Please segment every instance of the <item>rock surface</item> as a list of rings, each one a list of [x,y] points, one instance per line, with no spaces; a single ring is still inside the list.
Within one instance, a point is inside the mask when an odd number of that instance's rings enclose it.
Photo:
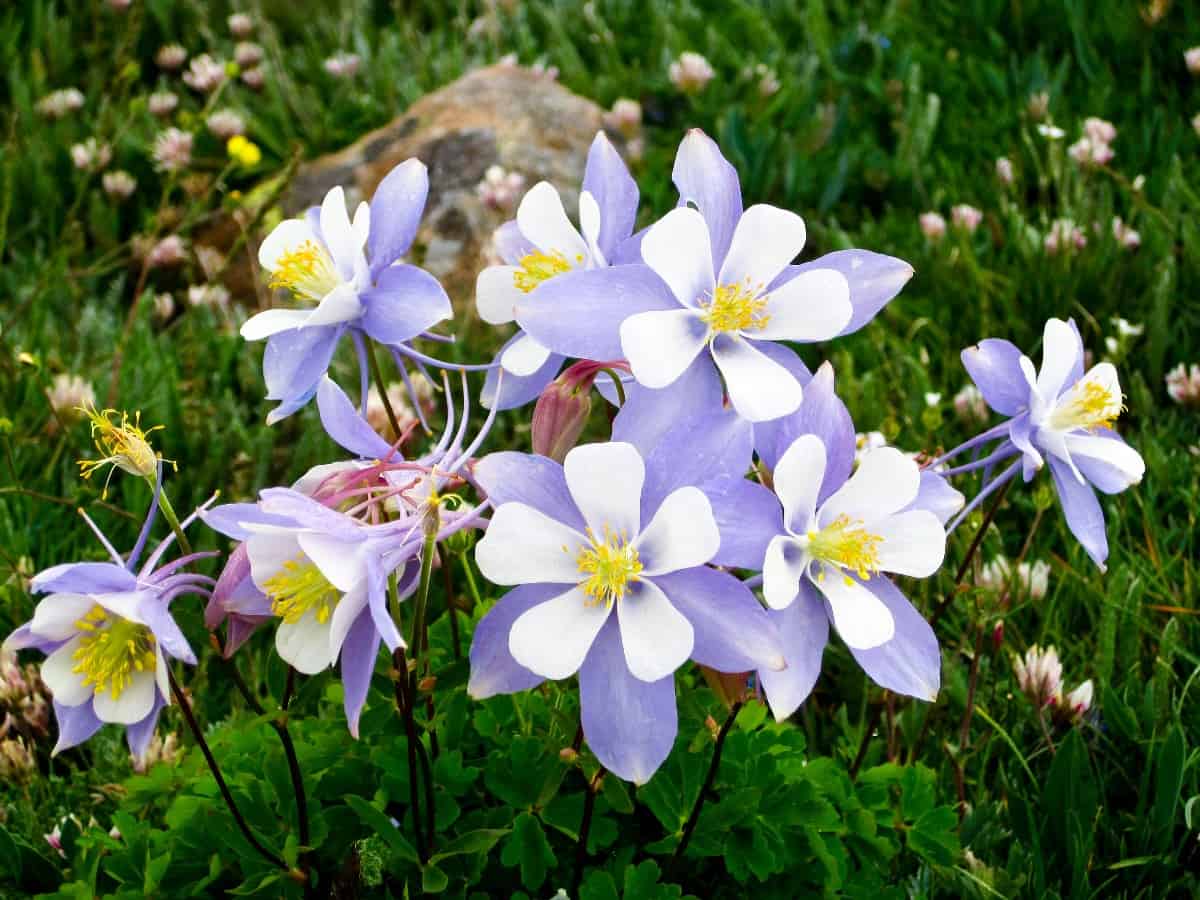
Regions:
[[[476,273],[489,262],[490,235],[514,212],[492,208],[479,195],[476,189],[491,165],[524,175],[526,188],[546,179],[560,189],[569,214],[575,219],[579,188],[589,146],[602,124],[603,111],[596,103],[574,94],[547,76],[519,66],[500,64],[472,72],[418,101],[404,114],[341,151],[301,166],[284,200],[285,213],[292,216],[319,202],[332,186],[344,185],[350,207],[369,197],[393,166],[412,156],[420,159],[429,167],[430,193],[423,223],[410,258],[439,277],[458,307],[471,309]]]

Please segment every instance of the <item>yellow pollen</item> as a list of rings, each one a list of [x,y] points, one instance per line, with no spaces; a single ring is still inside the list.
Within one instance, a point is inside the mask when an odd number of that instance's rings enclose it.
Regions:
[[[317,622],[323,624],[328,621],[340,598],[339,593],[314,564],[302,555],[296,559],[285,562],[280,571],[263,582],[262,588],[272,602],[272,613],[281,618],[286,624],[295,625],[308,611],[313,611]]]
[[[148,627],[112,614],[96,604],[86,615],[74,624],[85,634],[73,656],[77,663],[71,671],[84,676],[83,685],[92,688],[96,696],[108,692],[115,701],[131,683],[135,673],[146,671],[153,672],[157,663],[154,636]]]
[[[586,531],[591,545],[579,547],[576,559],[579,573],[588,576],[580,586],[589,599],[588,605],[603,604],[608,607],[625,597],[631,583],[639,581],[643,567],[636,548],[629,544],[626,533],[617,533],[605,526],[603,540],[598,540],[591,528]]]
[[[701,301],[700,306],[703,311],[702,318],[714,333],[763,330],[769,323],[770,317],[766,312],[767,300],[762,294],[762,286],[753,287],[747,281],[717,286],[708,302]]]
[[[155,475],[159,458],[147,440],[148,435],[164,427],[159,425],[143,431],[140,426],[140,412],[136,412],[133,423],[129,422],[128,412],[120,412],[120,423],[113,420],[118,411],[111,409],[97,411],[93,405],[77,408],[87,416],[91,424],[91,433],[98,451],[104,454],[103,458],[95,460],[78,460],[81,475],[85,480],[98,470],[109,464],[137,476],[150,477]],[[108,492],[106,482],[104,496]]]
[[[1111,427],[1125,408],[1122,395],[1119,390],[1113,391],[1093,379],[1077,383],[1064,403],[1060,404],[1051,415],[1050,422],[1052,427],[1062,430],[1077,428],[1091,429],[1101,427]]]
[[[519,267],[513,276],[514,286],[523,293],[529,293],[544,281],[569,271],[573,265],[560,250],[546,253],[535,251],[522,257],[519,261]],[[583,264],[584,258],[580,255],[576,255],[576,264]]]
[[[879,546],[883,541],[882,537],[866,531],[862,520],[852,520],[844,513],[819,531],[809,531],[808,551],[815,559],[855,573],[864,580],[879,571]],[[850,577],[845,575],[846,582],[850,584]]]
[[[311,240],[307,240],[299,246],[284,253],[279,259],[268,286],[272,289],[282,287],[288,289],[295,296],[318,302],[339,285],[341,281],[327,252]]]

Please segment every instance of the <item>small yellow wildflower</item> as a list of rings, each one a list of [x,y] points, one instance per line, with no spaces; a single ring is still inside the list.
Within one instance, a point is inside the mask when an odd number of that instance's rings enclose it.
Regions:
[[[261,160],[262,156],[260,148],[254,143],[242,135],[235,135],[227,140],[226,147],[228,156],[244,168],[250,168],[258,164]]]

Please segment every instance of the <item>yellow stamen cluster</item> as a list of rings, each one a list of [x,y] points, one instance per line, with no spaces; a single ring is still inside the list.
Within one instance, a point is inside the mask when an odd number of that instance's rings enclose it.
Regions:
[[[883,537],[867,532],[861,520],[853,520],[844,514],[820,530],[808,532],[808,550],[816,560],[856,573],[864,581],[879,570],[879,546],[883,541]],[[847,584],[851,583],[850,575],[844,575]],[[824,577],[824,571],[817,578]]]
[[[90,419],[92,436],[96,447],[104,456],[98,460],[78,460],[82,477],[88,479],[97,470],[109,464],[131,474],[143,477],[151,477],[156,474],[158,457],[146,437],[164,426],[155,426],[144,431],[140,428],[140,412],[136,412],[134,420],[131,424],[127,412],[120,412],[120,423],[113,420],[119,414],[113,409],[97,411],[94,406],[78,407]]]
[[[559,251],[544,252],[535,251],[522,257],[519,261],[519,267],[513,274],[514,287],[525,293],[529,293],[544,281],[569,271],[573,264]],[[582,264],[584,260],[583,256],[576,255],[576,264]]]
[[[297,559],[285,562],[280,570],[261,585],[272,602],[272,613],[281,618],[286,624],[295,625],[308,611],[313,611],[317,622],[323,624],[328,621],[340,598],[339,593],[312,562],[302,556]]]
[[[590,528],[586,532],[591,546],[581,546],[576,556],[576,561],[579,573],[588,576],[579,586],[589,598],[589,605],[603,604],[607,607],[624,598],[628,592],[630,584],[639,581],[643,567],[636,549],[628,541],[627,534],[614,532],[605,525],[603,540],[599,540]]]
[[[75,623],[76,627],[86,633],[73,655],[76,664],[71,671],[84,676],[83,686],[93,688],[95,696],[109,692],[115,701],[129,687],[135,674],[144,671],[153,672],[156,666],[155,638],[148,627],[112,614],[96,604],[84,617]]]
[[[283,254],[279,259],[268,286],[272,288],[286,288],[298,297],[318,302],[339,285],[341,280],[328,253],[311,239]]]
[[[711,297],[707,302],[701,301],[702,318],[714,333],[763,330],[769,323],[770,317],[766,312],[767,298],[762,293],[762,286],[753,287],[747,281],[720,285],[715,288]]]
[[[1055,410],[1051,417],[1050,423],[1053,427],[1063,430],[1078,428],[1091,429],[1101,427],[1111,427],[1124,409],[1123,396],[1119,390],[1111,390],[1095,380],[1080,381],[1072,390],[1068,399]]]

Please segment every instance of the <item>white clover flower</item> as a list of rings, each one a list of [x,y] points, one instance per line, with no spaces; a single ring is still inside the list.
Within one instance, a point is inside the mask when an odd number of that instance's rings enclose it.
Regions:
[[[951,210],[951,221],[954,226],[965,231],[969,234],[974,232],[982,221],[983,217],[982,211],[967,204],[957,204]]]
[[[158,169],[165,172],[176,172],[186,168],[190,164],[192,148],[194,139],[192,134],[177,128],[171,127],[160,133],[156,139],[153,151],[153,156]]]
[[[997,158],[995,165],[996,175],[999,181],[1005,185],[1011,185],[1014,181],[1015,177],[1012,161],[1006,157]]]
[[[203,54],[192,59],[188,71],[184,73],[182,77],[185,83],[194,90],[200,93],[211,93],[222,83],[226,76],[226,71],[224,63],[208,54]]]
[[[1182,362],[1167,374],[1166,379],[1167,393],[1175,403],[1186,406],[1200,406],[1200,365],[1194,363],[1187,367]]]
[[[175,93],[168,91],[159,91],[149,95],[147,102],[148,109],[152,115],[161,118],[169,117],[178,106],[179,98]]]
[[[669,65],[669,79],[676,88],[688,94],[695,94],[701,92],[715,75],[715,71],[705,57],[698,53],[687,50]]]
[[[49,119],[60,119],[71,113],[78,111],[85,103],[84,95],[77,88],[67,88],[54,91],[37,102],[36,108],[39,113]]]
[[[244,38],[248,36],[253,32],[255,24],[253,18],[249,15],[245,13],[234,13],[229,16],[227,20],[227,25],[230,32],[235,38]]]
[[[96,138],[92,137],[81,143],[74,144],[70,149],[70,153],[74,167],[79,170],[92,172],[105,168],[111,160],[111,149],[109,145],[98,142]]]
[[[1120,217],[1114,217],[1112,224],[1112,231],[1114,238],[1123,249],[1130,250],[1138,248],[1141,243],[1141,237],[1139,232],[1126,224]]]
[[[231,293],[224,286],[217,284],[205,284],[203,285],[193,285],[188,288],[187,295],[189,305],[193,307],[206,307],[221,310],[228,308]]]
[[[972,383],[968,383],[954,395],[952,402],[957,417],[966,424],[980,424],[987,421],[989,414],[989,408],[980,390]]]
[[[1038,121],[1046,117],[1049,107],[1049,93],[1042,91],[1033,94],[1028,98],[1026,109],[1027,113],[1031,119]]]
[[[50,407],[58,417],[70,420],[80,417],[79,408],[94,406],[96,398],[92,384],[78,374],[61,373],[54,376],[47,394]]]
[[[1065,131],[1055,126],[1048,124],[1039,124],[1036,129],[1040,135],[1048,140],[1059,140],[1065,137]]]
[[[245,120],[236,112],[229,109],[223,109],[215,112],[206,119],[206,125],[211,134],[220,140],[225,141],[234,136],[244,134],[246,129]]]
[[[1062,667],[1054,647],[1050,646],[1044,650],[1037,645],[1032,645],[1026,652],[1024,658],[1014,658],[1014,671],[1019,687],[1031,701],[1040,708],[1050,705],[1061,695],[1062,685]]]
[[[340,52],[326,59],[323,64],[325,71],[334,78],[345,79],[353,78],[357,73],[361,64],[361,58],[356,54],[345,52]]]
[[[182,67],[188,56],[187,50],[177,43],[172,43],[160,47],[155,56],[156,65],[161,69],[168,71],[175,71]]]
[[[604,122],[607,127],[621,134],[628,140],[635,138],[641,131],[643,113],[641,104],[634,100],[622,97],[615,101],[611,109],[604,116]]]
[[[102,177],[102,187],[107,195],[118,200],[124,200],[133,194],[137,186],[137,180],[125,170],[117,170],[105,173]]]
[[[928,240],[935,243],[941,240],[945,235],[947,224],[944,218],[940,214],[930,211],[924,213],[919,216],[919,224],[922,232]]]
[[[243,41],[236,44],[234,52],[234,60],[241,69],[252,69],[261,63],[265,55],[262,47],[256,43]]]

